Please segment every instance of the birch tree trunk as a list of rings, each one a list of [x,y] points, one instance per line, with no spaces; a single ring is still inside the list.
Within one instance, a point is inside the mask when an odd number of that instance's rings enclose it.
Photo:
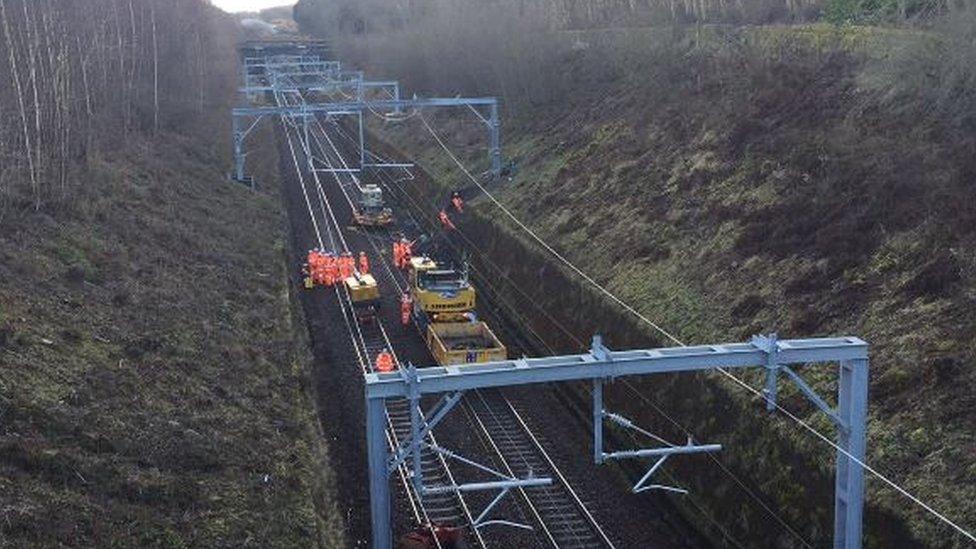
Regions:
[[[31,190],[37,207],[39,207],[39,189],[38,178],[33,158],[32,143],[28,122],[27,112],[23,86],[21,82],[20,72],[15,45],[11,31],[6,5],[6,0],[0,0],[0,20],[2,24],[8,51],[8,57],[13,77],[23,131],[25,154],[28,165],[28,171],[31,184]]]
[[[158,134],[159,126],[159,79],[158,64],[159,60],[158,53],[158,42],[156,20],[156,12],[154,3],[150,3],[150,9],[153,55],[153,101],[154,105],[153,122],[153,131],[154,135]]]

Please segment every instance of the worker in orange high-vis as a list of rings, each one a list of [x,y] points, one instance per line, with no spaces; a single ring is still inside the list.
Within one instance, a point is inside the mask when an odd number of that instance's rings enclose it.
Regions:
[[[314,259],[313,251],[309,249],[306,260],[302,268],[303,280],[303,284],[306,289],[310,289],[314,287],[315,282],[314,275]]]
[[[320,251],[316,249],[309,252],[308,263],[308,270],[314,284],[322,284],[322,255]]]
[[[438,215],[444,229],[449,230],[455,230],[456,228],[450,219],[446,211],[442,209]]]
[[[360,274],[364,275],[369,274],[370,268],[369,260],[364,252],[360,252],[358,260],[358,266]]]
[[[395,240],[392,245],[394,263],[397,268],[402,268],[402,249],[401,244],[399,240]]]
[[[344,252],[337,258],[338,266],[338,272],[340,280],[344,280],[352,275],[352,269],[350,268],[350,264],[351,254],[348,252]]]
[[[375,365],[377,372],[390,372],[394,371],[395,367],[393,355],[386,348],[377,355]]]
[[[315,282],[315,265],[316,259],[314,250],[309,250],[307,256],[303,271],[306,273],[307,277],[312,282],[313,286]],[[307,282],[305,286],[308,286]]]
[[[339,275],[337,262],[338,258],[334,254],[330,253],[324,256],[324,260],[323,269],[324,279],[323,283],[327,286],[331,286],[336,283]]]
[[[323,282],[324,272],[323,274],[324,266],[324,257],[320,252],[316,251],[314,257],[309,260],[309,271],[313,280],[316,285],[321,285]]]
[[[412,313],[412,299],[409,293],[404,293],[401,298],[401,322],[403,326],[408,326],[410,322],[410,318]]]
[[[402,261],[401,269],[405,270],[410,268],[410,266],[412,255],[412,248],[413,242],[407,241],[406,238],[403,238],[400,243],[401,251],[401,263]]]
[[[451,201],[454,207],[458,213],[463,213],[464,206],[464,202],[462,198],[459,193],[460,192],[455,191],[452,196]]]

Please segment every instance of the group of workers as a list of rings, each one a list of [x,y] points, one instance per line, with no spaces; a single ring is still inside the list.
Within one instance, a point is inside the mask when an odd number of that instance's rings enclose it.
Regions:
[[[358,264],[351,252],[344,252],[338,255],[332,252],[328,252],[318,249],[309,250],[306,263],[307,272],[312,282],[316,285],[332,286],[353,275],[358,270],[360,275],[368,274],[370,270],[370,264],[365,252],[360,252],[358,259]]]
[[[351,253],[347,252],[338,255],[320,250],[309,250],[307,263],[309,275],[314,283],[329,286],[353,275],[358,266]],[[393,241],[392,247],[394,264],[401,270],[410,269],[414,242],[401,237]],[[452,209],[458,214],[463,213],[464,200],[456,190],[451,196],[449,204],[440,210],[438,217],[445,230],[457,230],[447,210]],[[394,371],[397,367],[395,358],[389,349],[384,349],[375,357],[375,370],[382,373]],[[405,327],[409,325],[412,314],[413,301],[409,293],[404,293],[401,297],[400,310],[402,323]],[[364,252],[359,253],[358,270],[360,274],[368,274],[370,268],[368,259]]]

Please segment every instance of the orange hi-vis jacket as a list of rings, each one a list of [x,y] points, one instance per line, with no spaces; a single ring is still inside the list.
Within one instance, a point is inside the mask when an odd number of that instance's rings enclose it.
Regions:
[[[321,279],[322,275],[321,271],[322,267],[322,260],[323,258],[321,253],[315,250],[309,252],[307,263],[308,263],[308,272],[310,276],[315,284],[321,284]]]
[[[353,261],[351,255],[345,253],[337,259],[338,265],[338,273],[341,281],[353,275],[351,274],[354,269],[354,265],[350,265]]]
[[[455,195],[452,199],[453,204],[458,213],[463,213],[464,204],[463,200],[459,195]]]
[[[323,267],[324,277],[324,284],[327,286],[331,286],[336,283],[338,276],[338,267],[337,263],[338,259],[334,256],[325,256],[325,263]]]
[[[369,273],[370,269],[370,264],[365,252],[360,252],[358,264],[360,273],[364,275]]]
[[[409,268],[412,255],[412,243],[407,241],[405,239],[400,243],[401,251],[401,259],[402,263],[401,268],[405,269]]]
[[[392,245],[394,263],[398,269],[402,267],[402,247],[400,241],[394,241]]]
[[[376,370],[380,372],[392,372],[395,366],[392,354],[387,351],[382,351],[377,355],[376,362]]]
[[[401,298],[401,321],[404,326],[408,325],[410,321],[410,317],[412,312],[412,300],[409,294],[405,293]]]

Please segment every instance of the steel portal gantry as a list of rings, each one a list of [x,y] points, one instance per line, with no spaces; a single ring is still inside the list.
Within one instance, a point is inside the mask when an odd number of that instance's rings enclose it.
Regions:
[[[281,93],[301,93],[312,92],[339,93],[348,87],[356,90],[353,100],[305,104],[295,106],[247,107],[233,109],[234,170],[231,177],[239,182],[252,183],[245,171],[246,155],[244,144],[249,133],[264,116],[273,115],[300,118],[307,122],[309,118],[323,113],[330,116],[357,116],[359,144],[359,166],[343,171],[360,171],[365,168],[403,168],[411,165],[402,163],[369,163],[364,120],[366,111],[389,110],[394,116],[402,114],[404,109],[414,109],[452,107],[469,107],[488,128],[490,173],[496,178],[500,175],[502,162],[498,102],[496,98],[425,98],[401,99],[398,81],[368,81],[362,71],[342,70],[340,62],[323,60],[317,56],[300,53],[281,53],[262,57],[244,57],[242,65],[242,87],[239,91],[254,104],[267,95],[276,97]],[[366,92],[371,89],[384,90],[390,99],[369,99]],[[478,107],[488,107],[488,116],[478,111]]]
[[[598,464],[607,459],[635,457],[659,457],[658,461],[633,490],[653,488],[644,484],[667,456],[717,450],[716,445],[696,445],[691,441],[685,446],[604,453],[602,429],[605,417],[616,421],[622,418],[605,410],[603,404],[603,384],[618,377],[724,369],[763,368],[767,379],[763,393],[770,409],[776,406],[777,387],[781,373],[797,384],[802,393],[837,425],[835,495],[834,549],[861,549],[864,493],[863,463],[866,451],[869,358],[867,343],[856,337],[780,340],[773,335],[754,337],[751,342],[611,352],[596,335],[588,353],[540,358],[527,358],[490,363],[417,369],[410,367],[398,372],[365,374],[366,424],[370,486],[373,546],[379,549],[392,548],[389,475],[395,466],[410,456],[416,460],[423,440],[418,434],[427,432],[448,413],[463,391],[486,388],[569,381],[591,380],[593,384],[594,460]],[[406,398],[416,403],[423,395],[445,394],[431,422],[413,425],[415,435],[392,455],[388,452],[384,421],[386,400]],[[839,362],[837,408],[833,408],[811,388],[793,368],[799,364]]]
[[[335,116],[342,115],[350,115],[357,116],[359,124],[359,144],[360,168],[371,167],[383,167],[383,164],[370,164],[366,162],[367,150],[363,117],[366,110],[379,109],[399,112],[408,109],[419,109],[435,107],[487,107],[489,114],[487,118],[481,118],[488,127],[489,137],[489,153],[490,171],[496,178],[501,172],[500,124],[497,97],[456,98],[425,98],[370,100],[359,98],[355,100],[290,106],[242,107],[233,109],[235,156],[235,179],[239,181],[248,181],[244,169],[245,154],[243,145],[248,133],[240,121],[248,118],[258,120],[267,115],[301,118],[323,114]],[[376,82],[376,87],[391,87],[391,82]],[[402,166],[396,163],[394,167]]]

